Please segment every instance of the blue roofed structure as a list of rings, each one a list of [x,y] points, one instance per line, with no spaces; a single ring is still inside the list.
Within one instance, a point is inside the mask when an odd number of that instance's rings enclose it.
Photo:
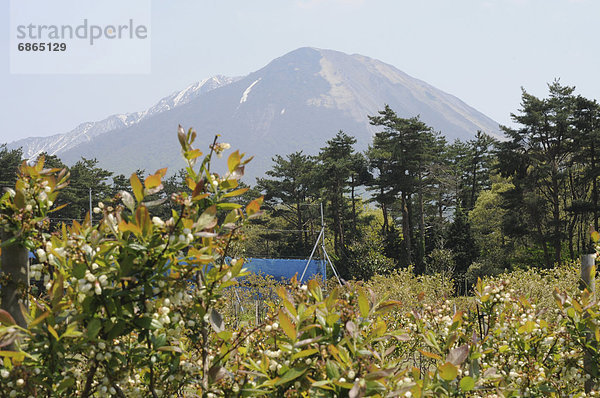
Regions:
[[[326,278],[326,269],[324,260],[313,259],[309,261],[301,259],[277,259],[255,258],[247,258],[244,263],[244,268],[253,273],[258,274],[263,274],[272,276],[276,280],[280,280],[284,279],[289,280],[295,275],[299,281],[306,266],[307,268],[303,280],[300,282],[305,282],[311,279],[318,277],[321,281],[325,282]]]

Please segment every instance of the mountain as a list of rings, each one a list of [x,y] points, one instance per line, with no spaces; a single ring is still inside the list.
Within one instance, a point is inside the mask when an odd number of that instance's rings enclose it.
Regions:
[[[7,148],[12,149],[22,147],[25,158],[34,158],[43,152],[61,157],[62,153],[75,148],[79,145],[90,141],[94,138],[105,133],[118,130],[135,125],[145,119],[187,103],[204,93],[240,79],[218,75],[195,83],[162,99],[149,109],[139,112],[112,115],[98,122],[86,122],[79,125],[74,129],[66,133],[43,137],[32,137],[16,141],[9,144]]]
[[[120,120],[126,115],[113,116],[101,122],[104,130],[93,135],[88,132],[78,135],[72,132],[74,137],[84,136],[77,143],[57,149],[55,153],[68,163],[73,163],[82,157],[98,159],[101,166],[113,171],[127,174],[142,167],[149,172],[165,166],[174,171],[183,166],[176,136],[177,126],[194,127],[198,133],[198,144],[204,151],[216,133],[221,135],[220,141],[226,142],[256,158],[248,168],[247,181],[253,182],[253,177],[262,176],[271,165],[271,158],[276,154],[283,155],[300,150],[312,155],[340,130],[356,137],[358,150],[365,150],[378,128],[369,125],[367,115],[374,115],[388,103],[401,117],[420,116],[423,121],[442,133],[451,141],[456,138],[469,139],[479,130],[499,136],[498,124],[459,99],[380,61],[360,55],[350,55],[335,51],[310,48],[300,48],[272,61],[263,68],[240,79],[232,79],[211,89],[189,95],[187,101],[174,101],[183,93],[194,91],[190,88],[160,101],[157,110],[137,113],[130,123],[123,122],[118,128],[110,130],[108,121],[115,117]],[[59,148],[61,136],[49,143]],[[24,145],[17,142],[10,146]]]

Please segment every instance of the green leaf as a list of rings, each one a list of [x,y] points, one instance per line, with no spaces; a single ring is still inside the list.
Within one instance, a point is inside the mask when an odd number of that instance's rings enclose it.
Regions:
[[[241,159],[241,157],[238,150],[237,150],[229,155],[227,163],[228,163],[228,169],[230,173],[234,171],[237,168],[240,163]]]
[[[142,184],[138,176],[134,173],[133,173],[130,178],[130,182],[135,196],[138,203],[142,201],[144,197],[143,188]]]
[[[100,330],[102,325],[100,320],[96,318],[93,318],[89,323],[87,329],[87,335],[89,339],[94,339],[98,334]]]
[[[386,387],[380,382],[375,380],[370,380],[372,381],[367,381],[366,384],[365,396],[374,396],[374,395],[379,393],[380,394],[385,392],[386,391]]]
[[[61,383],[57,386],[57,390],[59,391],[63,391],[75,385],[75,379],[71,377],[66,377],[68,378],[63,379]]]
[[[236,188],[239,186],[239,182],[237,180],[233,179],[228,179],[224,181],[222,181],[219,185],[219,187],[223,190],[227,190]]]
[[[154,347],[157,349],[166,345],[167,341],[166,335],[164,333],[152,338],[152,342]]]
[[[123,320],[119,320],[113,326],[110,330],[107,335],[107,340],[111,340],[118,337],[122,335],[125,329],[126,325],[125,321]]]
[[[82,335],[82,333],[76,330],[77,328],[77,324],[75,323],[71,323],[67,328],[67,329],[63,335],[61,336],[64,337],[78,337]]]
[[[330,360],[327,360],[326,365],[326,369],[327,377],[330,379],[339,379],[340,376],[338,364]]]
[[[223,195],[224,199],[226,197],[232,197],[241,195],[248,191],[249,188],[241,188],[227,193]]]
[[[78,279],[80,279],[84,278],[86,269],[87,269],[85,263],[81,262],[78,262],[74,265],[73,270],[73,276]]]
[[[322,290],[318,283],[315,279],[312,279],[308,281],[307,286],[308,289],[311,294],[315,299],[316,301],[320,302],[324,299],[323,298]]]
[[[398,307],[402,304],[400,301],[396,300],[389,300],[382,302],[377,305],[376,312],[381,314],[392,310]]]
[[[14,202],[17,207],[17,208],[21,209],[25,208],[25,195],[22,190],[18,189],[17,189],[15,194],[14,201]]]
[[[162,346],[157,349],[157,351],[170,352],[182,353],[183,351],[180,347],[174,346]]]
[[[143,329],[151,329],[152,318],[148,317],[141,317],[143,318],[138,318],[134,320],[134,324],[139,327]]]
[[[465,392],[472,391],[475,385],[475,382],[473,378],[469,376],[466,376],[461,379],[460,384],[460,388]]]
[[[234,210],[233,210],[229,212],[223,222],[222,225],[232,224],[236,222],[237,221],[239,217],[238,215],[238,211]]]
[[[242,207],[242,205],[235,203],[219,203],[215,206],[220,209],[227,210],[238,209]]]
[[[442,378],[443,379],[447,381],[451,381],[455,379],[456,378],[458,374],[458,370],[456,366],[449,362],[447,362],[442,365],[438,367],[439,374]]]
[[[358,302],[359,308],[362,318],[367,318],[369,314],[370,308],[369,302],[363,289],[359,289]]]
[[[51,335],[58,341],[59,339],[58,333],[56,331],[51,325],[47,325],[48,330]]]
[[[318,352],[318,349],[314,348],[312,349],[306,349],[299,352],[295,354],[291,357],[292,360],[309,356],[314,354]]]
[[[46,311],[41,315],[39,316],[28,325],[29,328],[31,328],[36,325],[43,321],[44,319],[48,317],[51,313],[50,311]]]
[[[296,379],[301,376],[306,372],[307,368],[294,367],[285,372],[285,373],[274,385],[276,386],[288,383]]]

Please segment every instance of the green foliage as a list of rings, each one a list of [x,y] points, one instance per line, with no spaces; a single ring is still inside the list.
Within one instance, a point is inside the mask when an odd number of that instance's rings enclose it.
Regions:
[[[338,263],[337,267],[343,277],[347,279],[368,280],[376,275],[386,275],[397,268],[397,262],[393,259],[385,255],[385,243],[376,227],[376,222],[373,221],[361,229],[361,239],[354,240],[347,250],[346,256]]]
[[[33,166],[22,165],[22,178],[17,181],[15,191],[2,196],[2,225],[24,241],[25,245],[37,248],[38,264],[34,269],[44,275],[46,294],[30,297],[26,328],[17,327],[8,320],[0,333],[5,341],[15,341],[17,351],[1,351],[6,377],[0,378],[1,391],[15,391],[17,395],[72,396],[140,395],[145,392],[155,396],[171,396],[194,391],[203,395],[219,387],[215,385],[231,348],[237,343],[225,331],[222,319],[215,306],[226,288],[242,273],[243,260],[233,260],[227,265],[223,260],[230,242],[239,236],[239,227],[246,219],[259,215],[260,199],[245,206],[227,201],[240,193],[236,188],[247,160],[237,151],[228,156],[228,174],[222,177],[209,172],[212,152],[220,153],[224,147],[214,141],[210,154],[199,163],[200,152],[192,147],[196,132],[191,130],[186,133],[180,128],[179,135],[187,165],[187,184],[190,190],[171,197],[177,208],[166,221],[149,215],[147,197],[160,191],[166,170],[162,169],[142,180],[134,173],[130,179],[132,192],[120,191],[121,204],[113,206],[99,205],[103,218],[98,224],[74,222],[57,233],[40,235],[40,223],[59,188],[64,187],[65,171],[56,179],[52,174],[55,170],[43,170],[43,157]],[[13,215],[39,211],[39,217],[23,217],[20,221]],[[27,204],[37,199],[37,208]],[[39,197],[43,192],[46,196],[43,201]]]
[[[54,214],[52,218],[57,221],[55,225],[62,221],[69,221],[74,219],[83,221],[90,209],[90,189],[92,197],[92,203],[96,203],[108,199],[111,195],[111,191],[108,179],[112,173],[97,166],[97,159],[82,159],[69,168],[70,176],[70,180],[69,185],[62,190],[59,199],[59,204],[65,204],[66,206]],[[59,167],[64,168],[65,166],[60,163]]]
[[[374,191],[374,198],[382,207],[384,215],[384,223],[381,230],[384,235],[389,232],[388,221],[388,210],[396,199],[400,199],[400,210],[402,222],[403,248],[404,253],[401,257],[403,265],[412,264],[414,260],[419,268],[423,268],[425,252],[424,202],[423,191],[427,169],[432,162],[433,152],[439,144],[439,138],[432,132],[430,127],[420,121],[418,117],[409,119],[399,118],[387,104],[384,110],[379,112],[379,116],[369,116],[371,124],[377,126],[382,126],[384,130],[375,134],[372,145],[366,153],[369,160],[369,166],[373,171],[375,176],[369,183],[369,190]],[[416,236],[413,217],[418,221],[420,236]],[[413,195],[416,195],[416,204],[413,206]],[[416,249],[416,256],[412,255],[414,251],[413,242]]]
[[[285,246],[281,248],[279,255],[286,256],[304,256],[314,244],[314,240],[308,230],[318,230],[317,226],[314,222],[317,210],[309,205],[318,203],[318,190],[319,186],[316,177],[316,163],[313,157],[305,155],[301,151],[289,155],[285,158],[278,155],[273,159],[274,167],[265,173],[271,178],[257,179],[258,186],[265,194],[266,208],[272,212],[273,216],[283,218],[286,228],[295,230],[295,234],[282,237],[287,240]]]
[[[327,142],[327,146],[321,149],[319,156],[320,164],[320,173],[324,178],[320,181],[322,192],[321,196],[325,201],[326,214],[331,216],[335,256],[340,257],[345,257],[347,246],[352,238],[357,238],[358,230],[357,198],[355,196],[355,188],[366,178],[366,165],[364,157],[360,154],[354,152],[353,146],[357,140],[340,131],[336,136]],[[350,202],[346,198],[346,191],[351,191]]]
[[[44,168],[45,159],[42,155],[34,165],[29,165],[26,161],[22,162],[16,175],[17,179],[13,189],[7,188],[0,199],[0,229],[7,235],[11,237],[8,241],[3,242],[3,247],[14,242],[30,249],[34,249],[34,240],[42,230],[48,227],[48,214],[60,209],[60,206],[54,207],[59,190],[64,189],[68,183],[69,174],[66,169]]]
[[[452,223],[448,228],[446,244],[445,246],[453,252],[454,262],[456,264],[455,273],[457,275],[463,275],[471,264],[477,259],[479,252],[471,233],[471,226],[468,221],[467,216],[459,206],[454,215],[454,219]]]
[[[454,282],[445,274],[415,276],[411,268],[372,277],[368,284],[354,283],[326,290],[314,280],[300,286],[294,279],[286,287],[261,276],[237,280],[245,275],[242,259],[223,260],[247,220],[260,214],[260,198],[244,206],[229,199],[244,193],[237,181],[247,161],[238,151],[229,156],[227,175],[219,176],[210,171],[212,153],[222,151],[223,145],[214,142],[207,158],[191,146],[196,132],[179,130],[179,136],[187,163],[186,191],[171,196],[174,206],[170,219],[152,217],[147,207],[149,197],[161,191],[166,169],[141,179],[135,173],[130,177],[131,191],[119,192],[121,204],[100,206],[103,220],[96,224],[75,222],[52,234],[44,233],[44,220],[66,178],[66,170],[56,179],[57,170],[43,170],[43,158],[31,167],[24,163],[14,191],[2,196],[2,225],[23,243],[35,248],[39,264],[34,269],[45,278],[46,291],[38,296],[30,295],[25,327],[16,326],[12,314],[0,310],[0,393],[12,397],[45,396],[191,396],[344,396],[354,397],[373,396],[582,396],[586,386],[598,385],[600,316],[594,295],[576,290],[576,270],[562,267],[549,272],[518,271],[476,283],[475,297],[452,301]],[[264,324],[254,322],[232,305],[237,290],[239,304],[261,295],[268,309]],[[26,206],[43,192],[47,195],[36,208]],[[15,221],[17,214],[32,214]]]
[[[509,140],[498,144],[499,169],[503,175],[512,177],[514,188],[503,192],[504,206],[507,211],[503,226],[507,235],[523,241],[522,246],[536,245],[541,254],[538,258],[547,268],[568,258],[575,259],[577,252],[585,253],[588,241],[584,237],[588,224],[598,225],[597,162],[598,156],[597,149],[600,115],[600,108],[597,103],[575,95],[574,87],[564,86],[557,81],[549,85],[549,98],[538,98],[523,90],[521,113],[512,115],[515,122],[519,124],[519,129],[504,128]]]
[[[0,147],[0,187],[12,187],[16,181],[17,177],[17,172],[18,168],[22,161],[22,149],[8,150],[6,144],[2,144]]]

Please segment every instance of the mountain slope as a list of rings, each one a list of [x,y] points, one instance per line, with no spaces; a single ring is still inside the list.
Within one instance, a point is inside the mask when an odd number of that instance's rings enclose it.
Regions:
[[[413,78],[390,65],[361,55],[348,55],[340,52],[310,48],[301,48],[274,60],[263,68],[245,77],[202,94],[181,105],[140,119],[134,124],[95,136],[89,140],[57,153],[68,163],[74,162],[82,156],[98,158],[101,166],[120,173],[130,173],[137,168],[145,168],[148,172],[167,165],[172,172],[183,166],[175,133],[178,124],[198,130],[198,143],[204,151],[216,133],[222,135],[221,140],[255,157],[249,168],[249,182],[253,182],[253,177],[260,176],[270,167],[272,156],[300,150],[313,155],[340,129],[357,138],[359,151],[366,149],[376,128],[369,125],[367,115],[374,115],[387,103],[402,117],[420,116],[423,121],[440,131],[450,140],[470,138],[479,130],[495,135],[499,130],[498,124],[452,95],[445,93],[422,81]]]
[[[84,122],[69,132],[45,137],[32,137],[9,143],[7,148],[12,149],[21,147],[25,158],[34,158],[43,152],[53,155],[59,155],[105,133],[118,130],[135,125],[145,119],[187,103],[199,96],[214,89],[230,83],[238,79],[222,76],[214,76],[191,85],[162,99],[149,109],[140,112],[112,115],[98,122]]]

